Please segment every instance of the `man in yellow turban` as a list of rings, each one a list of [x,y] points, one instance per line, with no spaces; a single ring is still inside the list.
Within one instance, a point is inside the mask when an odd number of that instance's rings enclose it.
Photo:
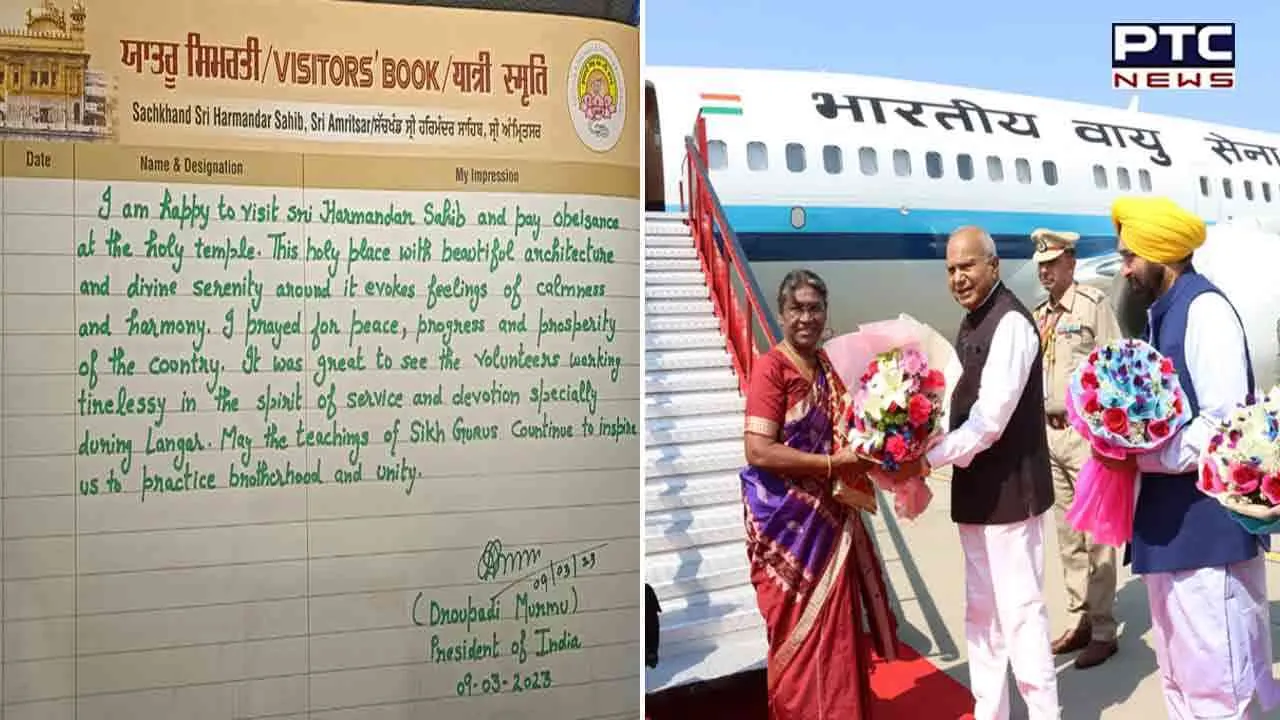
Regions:
[[[1146,197],[1117,199],[1112,209],[1124,275],[1133,288],[1151,299],[1147,340],[1174,363],[1194,420],[1156,452],[1138,456],[1141,483],[1135,507],[1133,539],[1124,558],[1147,586],[1156,652],[1170,718],[1250,718],[1255,693],[1265,711],[1280,698],[1280,689],[1271,675],[1271,634],[1263,549],[1268,540],[1248,533],[1216,500],[1197,489],[1197,462],[1215,424],[1254,391],[1244,327],[1233,306],[1217,287],[1194,269],[1191,259],[1207,238],[1204,221],[1167,199]]]
[[[1206,225],[1202,219],[1163,197],[1123,197],[1116,200],[1112,207],[1112,218],[1119,240],[1119,251],[1125,262],[1124,274],[1129,279],[1131,288],[1149,304],[1172,284],[1176,276],[1206,239]]]

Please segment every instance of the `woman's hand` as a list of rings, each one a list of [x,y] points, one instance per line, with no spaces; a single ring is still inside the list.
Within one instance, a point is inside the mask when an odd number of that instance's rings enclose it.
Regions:
[[[843,472],[856,471],[865,472],[870,467],[871,463],[859,455],[853,446],[847,446],[832,456],[832,468]]]

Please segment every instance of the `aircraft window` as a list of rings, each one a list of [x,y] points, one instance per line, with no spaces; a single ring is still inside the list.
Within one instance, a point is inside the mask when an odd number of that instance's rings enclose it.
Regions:
[[[710,140],[707,144],[707,162],[709,170],[721,170],[727,168],[727,147],[725,142],[720,140]]]
[[[1024,158],[1015,158],[1015,174],[1019,183],[1024,184],[1030,184],[1032,180],[1029,161]]]
[[[1199,180],[1200,184],[1201,194],[1207,198],[1210,194],[1210,188],[1209,179],[1205,176],[1200,176]]]
[[[1266,182],[1262,182],[1261,185],[1263,198],[1268,203],[1272,202],[1271,187],[1270,183]]]
[[[1002,182],[1004,178],[1004,173],[1001,159],[997,156],[987,156],[987,162],[988,174],[991,181],[996,182]]]
[[[1152,192],[1152,185],[1150,173],[1145,169],[1139,169],[1138,172],[1139,184],[1142,191],[1147,192]]]
[[[1222,182],[1224,195],[1227,199],[1231,199],[1233,196],[1232,184],[1230,179],[1224,178]]]
[[[972,158],[969,154],[961,154],[957,156],[957,168],[960,178],[967,181],[973,179],[974,175],[974,170]]]
[[[901,149],[895,149],[893,153],[893,162],[895,174],[900,177],[907,177],[911,175],[911,158],[908,151]]]
[[[747,144],[747,159],[749,169],[755,171],[764,171],[768,169],[768,160],[767,149],[764,143],[756,141],[752,141]]]
[[[841,173],[843,168],[842,161],[842,152],[840,146],[828,145],[823,147],[823,162],[826,172],[833,174],[837,174]]]
[[[1053,161],[1044,161],[1042,164],[1042,169],[1046,185],[1053,186],[1057,185],[1059,180],[1056,165]]]
[[[1131,187],[1131,181],[1128,169],[1120,166],[1117,170],[1117,188],[1120,190],[1129,190]]]
[[[806,166],[806,159],[803,145],[796,143],[788,143],[785,147],[785,154],[787,169],[793,172],[803,172]]]
[[[1243,185],[1244,193],[1247,200],[1254,200],[1253,184],[1251,180],[1246,180],[1242,183]]]
[[[859,158],[860,168],[863,174],[869,176],[877,175],[878,169],[878,161],[875,149],[870,147],[863,147],[859,149]]]
[[[1105,168],[1100,165],[1095,165],[1093,168],[1093,176],[1096,187],[1104,190],[1108,188],[1108,177]]]
[[[927,174],[931,178],[937,179],[942,177],[943,171],[941,157],[939,153],[930,151],[926,153],[925,157]]]

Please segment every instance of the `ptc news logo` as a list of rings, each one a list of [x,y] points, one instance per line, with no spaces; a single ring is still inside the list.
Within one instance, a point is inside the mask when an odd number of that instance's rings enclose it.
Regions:
[[[1236,83],[1235,52],[1235,23],[1112,23],[1112,89],[1233,89]]]

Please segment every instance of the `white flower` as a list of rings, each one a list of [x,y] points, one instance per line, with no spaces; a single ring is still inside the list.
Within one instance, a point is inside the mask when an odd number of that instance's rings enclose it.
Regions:
[[[899,408],[906,408],[910,386],[907,379],[898,367],[880,374],[883,380],[885,390],[883,395],[886,400],[897,404]]]
[[[869,453],[878,453],[883,447],[885,437],[883,433],[877,431],[870,433],[867,443]]]
[[[885,381],[883,373],[875,373],[868,381],[866,385],[866,389],[869,396],[878,396],[883,394],[886,387]]]

